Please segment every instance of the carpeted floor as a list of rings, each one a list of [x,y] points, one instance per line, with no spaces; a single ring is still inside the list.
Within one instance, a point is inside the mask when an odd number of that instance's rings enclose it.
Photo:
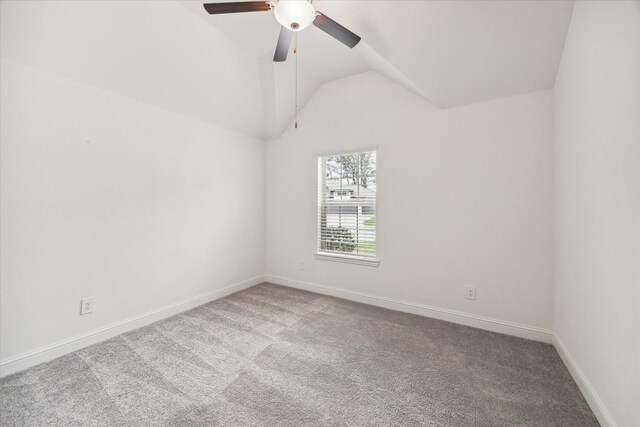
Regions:
[[[368,425],[393,426],[431,425],[446,426],[598,426],[596,419],[552,346],[444,322],[264,283],[238,293],[0,380],[0,426],[96,425],[129,426],[258,426],[363,426]]]

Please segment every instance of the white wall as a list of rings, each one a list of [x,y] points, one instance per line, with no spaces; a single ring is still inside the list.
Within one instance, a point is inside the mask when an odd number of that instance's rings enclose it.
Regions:
[[[213,290],[220,289],[264,272],[264,141],[219,128],[208,123],[180,115],[2,58],[0,121],[1,161],[1,252],[0,358],[4,360]],[[96,296],[96,312],[88,316],[78,316],[81,297]]]
[[[439,110],[423,99],[374,72],[369,72],[324,85],[309,102],[300,116],[298,130],[289,129],[282,137],[267,143],[267,273],[272,276],[437,307],[550,330],[553,322],[553,139],[551,90],[446,110]],[[316,153],[351,149],[378,144],[378,234],[380,266],[376,268],[317,260],[313,256],[316,246]],[[464,299],[463,288],[468,284],[477,286],[477,301]],[[305,271],[298,270],[298,259],[305,259]]]
[[[640,302],[640,2],[592,2],[576,2],[554,93],[556,153],[556,333],[596,396],[595,410],[603,424],[640,425]]]
[[[187,116],[206,121],[253,136],[262,137],[264,128],[263,101],[261,94],[261,71],[256,60],[240,45],[235,43],[211,25],[213,18],[202,8],[202,1],[185,5],[180,1],[124,1],[102,0],[81,1],[69,0],[1,0],[0,5],[0,49],[4,57]],[[197,11],[191,11],[186,6],[196,7]]]

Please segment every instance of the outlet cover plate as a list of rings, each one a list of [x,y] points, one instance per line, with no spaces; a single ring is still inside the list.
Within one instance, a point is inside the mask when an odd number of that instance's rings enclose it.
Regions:
[[[476,287],[472,286],[466,286],[465,289],[465,297],[468,299],[472,300],[476,300]]]
[[[86,315],[92,313],[95,309],[95,297],[89,297],[81,299],[81,304],[80,315]]]

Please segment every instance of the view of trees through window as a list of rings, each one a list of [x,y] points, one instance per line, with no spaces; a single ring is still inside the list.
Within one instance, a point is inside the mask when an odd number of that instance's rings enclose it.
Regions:
[[[376,249],[376,151],[363,152],[319,157],[318,165],[319,169],[319,251],[324,252],[330,252],[364,256],[375,256]]]

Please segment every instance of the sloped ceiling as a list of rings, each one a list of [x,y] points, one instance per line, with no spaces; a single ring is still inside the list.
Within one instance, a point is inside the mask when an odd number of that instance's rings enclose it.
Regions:
[[[292,122],[295,102],[295,63],[291,54],[285,63],[271,62],[280,27],[271,12],[210,16],[203,10],[202,1],[109,1],[1,1],[0,6],[0,55],[170,110],[264,139],[277,137]],[[373,69],[394,80],[443,109],[553,87],[573,6],[573,1],[364,1],[315,0],[314,7],[362,36],[363,41],[351,50],[314,27],[299,32],[299,105],[303,106],[321,84]]]

